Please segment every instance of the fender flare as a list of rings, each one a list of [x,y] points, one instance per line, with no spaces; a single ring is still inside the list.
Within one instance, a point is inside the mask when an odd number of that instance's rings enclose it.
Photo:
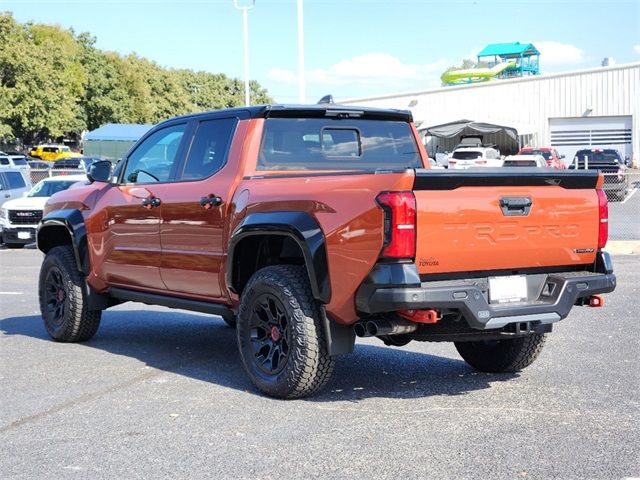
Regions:
[[[54,241],[47,241],[46,233],[52,231],[53,227],[63,227],[68,231],[75,257],[78,270],[86,276],[90,271],[89,258],[86,229],[83,214],[77,209],[62,209],[49,212],[42,220],[39,224],[36,237],[36,241],[38,249],[45,253],[55,246],[66,244],[66,242],[61,243],[58,239],[51,239]]]
[[[258,235],[273,235],[286,236],[294,240],[302,251],[314,298],[324,303],[329,303],[331,295],[325,237],[321,228],[315,219],[306,212],[296,211],[279,211],[275,212],[254,213],[247,216],[232,233],[229,245],[226,280],[229,287],[233,289],[233,271],[235,247],[245,238]]]

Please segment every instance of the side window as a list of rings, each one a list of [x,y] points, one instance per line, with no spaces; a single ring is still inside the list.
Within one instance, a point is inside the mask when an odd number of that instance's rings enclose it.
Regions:
[[[5,172],[5,177],[6,175],[9,185],[9,189],[18,189],[25,188],[26,184],[24,179],[20,173],[16,172]]]
[[[4,175],[5,174],[0,173],[0,184],[1,190],[7,190],[8,188],[8,184]]]
[[[145,183],[166,182],[170,179],[173,166],[176,161],[178,150],[186,129],[186,124],[179,124],[159,130],[146,139],[128,158],[123,177],[123,183]]]
[[[220,169],[226,162],[226,158],[237,122],[237,118],[224,118],[220,119],[209,120],[200,122],[190,149],[181,177],[184,180],[194,180],[206,178]]]
[[[0,165],[9,165],[10,163],[8,158],[4,157],[3,157],[1,158],[0,159]]]

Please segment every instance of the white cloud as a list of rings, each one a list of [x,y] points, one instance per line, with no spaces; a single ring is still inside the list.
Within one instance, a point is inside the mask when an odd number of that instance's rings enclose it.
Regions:
[[[588,58],[583,50],[574,45],[552,41],[534,41],[533,44],[540,52],[540,62],[543,67],[557,67],[580,64],[588,61]]]
[[[635,53],[640,54],[640,44],[637,44],[633,46],[633,49]]]
[[[351,95],[352,87],[358,87],[363,91],[370,92],[376,90],[383,92],[397,91],[409,89],[422,89],[440,85],[439,76],[451,63],[442,59],[430,64],[412,64],[404,63],[399,59],[387,53],[373,52],[346,59],[327,67],[313,69],[305,73],[306,81],[310,86],[330,86],[343,91],[345,95]],[[268,74],[269,78],[277,83],[292,84],[297,81],[297,73],[293,71],[279,68],[272,68]]]

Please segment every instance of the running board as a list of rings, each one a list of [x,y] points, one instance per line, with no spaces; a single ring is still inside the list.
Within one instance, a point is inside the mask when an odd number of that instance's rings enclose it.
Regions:
[[[183,309],[203,313],[218,315],[224,318],[234,318],[235,314],[230,308],[224,305],[188,299],[131,290],[119,288],[109,288],[109,295],[114,298],[124,301],[131,301],[143,303],[149,305],[156,305],[165,306],[171,308]]]

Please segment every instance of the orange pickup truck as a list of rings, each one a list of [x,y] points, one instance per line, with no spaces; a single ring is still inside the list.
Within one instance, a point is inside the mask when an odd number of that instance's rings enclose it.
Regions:
[[[602,306],[602,293],[614,291],[616,282],[609,255],[602,250],[607,242],[607,200],[602,190],[602,177],[595,171],[515,168],[452,170],[429,170],[428,158],[408,112],[327,105],[306,106],[260,106],[217,111],[175,118],[157,125],[136,144],[112,173],[109,162],[93,163],[86,184],[51,197],[37,235],[38,248],[45,253],[39,280],[40,306],[46,330],[55,341],[87,341],[98,331],[102,311],[126,300],[217,314],[236,329],[239,352],[248,376],[260,391],[278,398],[297,398],[317,392],[329,381],[336,355],[352,352],[356,337],[377,337],[388,345],[403,345],[411,341],[451,341],[470,366],[487,372],[513,372],[528,366],[536,358],[553,323],[564,319],[574,305]]]

